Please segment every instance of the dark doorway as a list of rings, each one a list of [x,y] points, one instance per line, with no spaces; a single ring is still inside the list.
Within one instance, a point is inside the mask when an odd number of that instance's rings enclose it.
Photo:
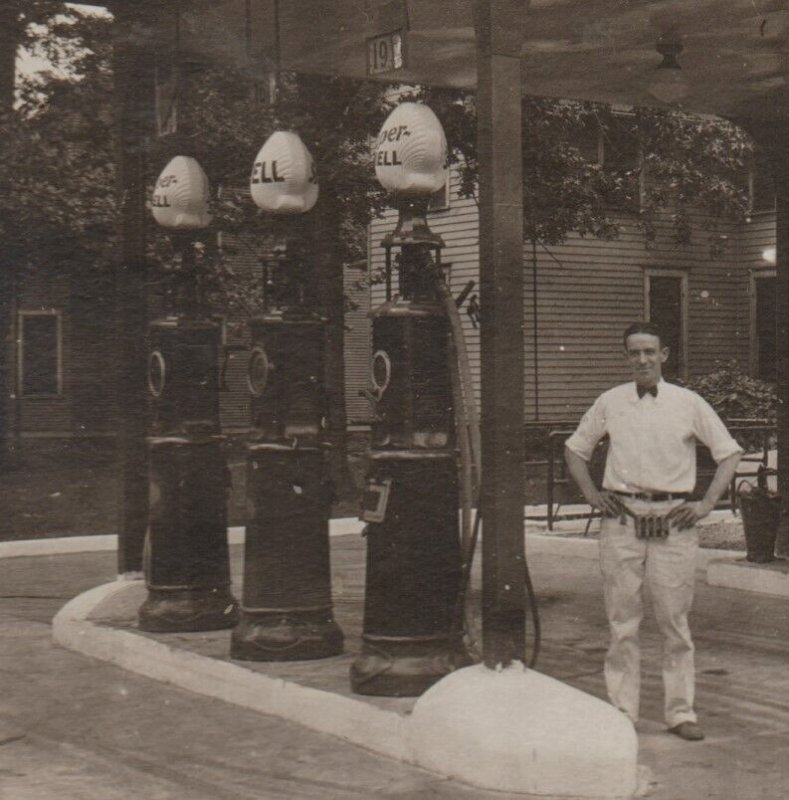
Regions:
[[[755,324],[757,367],[756,374],[760,379],[772,382],[776,381],[776,279],[773,275],[755,278]]]
[[[664,378],[671,379],[684,377],[685,368],[684,359],[685,346],[684,315],[684,289],[682,276],[649,274],[647,278],[648,319],[657,324],[662,332],[664,346],[669,347],[669,358],[663,366]]]

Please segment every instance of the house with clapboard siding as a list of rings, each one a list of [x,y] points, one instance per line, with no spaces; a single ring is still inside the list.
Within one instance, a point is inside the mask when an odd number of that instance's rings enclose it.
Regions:
[[[666,230],[649,247],[634,218],[621,216],[621,236],[609,242],[571,234],[563,245],[547,248],[523,244],[524,281],[525,422],[549,427],[556,422],[574,422],[602,390],[629,376],[621,354],[621,330],[633,319],[650,318],[660,321],[669,334],[672,353],[666,373],[683,378],[706,374],[720,361],[735,359],[755,376],[775,380],[775,215],[768,181],[758,172],[752,180],[754,210],[747,222],[728,227],[722,253],[712,256],[706,233],[697,219],[690,245],[676,245]],[[11,391],[2,406],[10,422],[8,435],[24,439],[112,437],[115,431],[112,294],[111,271],[87,266],[32,262],[18,271],[12,329],[7,339]],[[383,301],[383,287],[368,280],[385,265],[381,240],[396,227],[397,213],[393,208],[368,227],[368,262],[344,266],[346,418],[351,428],[370,424],[372,410],[360,391],[368,387],[371,340],[370,308]],[[478,210],[474,199],[459,197],[457,173],[452,172],[445,192],[432,199],[428,224],[446,242],[442,256],[452,293],[457,297],[469,281],[477,282],[470,297],[479,296]],[[228,350],[224,366],[221,410],[223,430],[242,434],[249,426],[249,397],[246,379],[248,330],[229,317],[223,334]],[[479,333],[466,301],[461,314],[472,370],[479,393],[480,356]],[[250,249],[227,242],[237,272],[256,275],[261,261]]]
[[[5,434],[19,450],[25,441],[51,439],[99,439],[112,436],[115,428],[114,406],[113,289],[111,274],[106,265],[76,264],[41,253],[39,257],[15,265],[10,307],[10,330],[5,338],[8,394],[1,399]]]
[[[626,325],[637,319],[653,319],[664,328],[672,352],[666,367],[667,377],[686,379],[713,371],[717,362],[735,360],[757,377],[775,379],[775,268],[768,253],[775,242],[775,217],[770,198],[763,193],[747,222],[723,225],[724,246],[714,255],[701,216],[694,220],[691,244],[675,244],[667,223],[649,245],[634,218],[620,215],[620,237],[607,241],[571,234],[563,244],[551,248],[524,244],[524,287],[525,421],[531,423],[575,422],[600,392],[630,376],[622,354],[621,334]],[[452,293],[457,296],[469,280],[479,279],[478,216],[475,200],[458,196],[458,176],[453,172],[448,183],[448,201],[428,213],[429,226],[446,242],[442,255]],[[349,397],[370,380],[359,365],[364,351],[369,364],[369,333],[361,329],[348,336],[349,361],[355,366],[347,372]],[[370,225],[370,273],[381,270],[384,264],[383,237],[395,227],[398,213],[393,209]],[[479,332],[469,315],[462,315],[473,374],[479,391],[480,357]],[[372,307],[383,301],[383,286],[372,286],[370,300]]]

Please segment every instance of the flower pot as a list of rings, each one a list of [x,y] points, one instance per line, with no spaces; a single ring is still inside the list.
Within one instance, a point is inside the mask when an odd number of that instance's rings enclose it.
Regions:
[[[757,563],[765,563],[774,560],[774,553],[780,509],[780,497],[757,487],[750,492],[739,494],[738,501],[742,516],[746,546],[746,560]]]

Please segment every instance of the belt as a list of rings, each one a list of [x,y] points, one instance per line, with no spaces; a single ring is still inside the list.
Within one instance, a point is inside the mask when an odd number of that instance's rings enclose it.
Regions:
[[[613,494],[634,499],[655,502],[677,500],[681,499],[686,500],[693,496],[688,492],[667,493],[663,492],[635,492],[635,493],[613,490]]]

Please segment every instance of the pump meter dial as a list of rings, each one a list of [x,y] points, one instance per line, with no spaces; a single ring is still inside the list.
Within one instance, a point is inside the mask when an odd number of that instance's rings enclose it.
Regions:
[[[150,393],[157,398],[161,396],[165,387],[166,377],[166,366],[164,357],[160,350],[152,350],[149,356],[148,363],[148,385]]]
[[[252,395],[259,398],[265,390],[268,380],[270,369],[270,363],[264,348],[258,345],[253,348],[249,358],[247,380],[249,389]]]
[[[372,383],[379,396],[382,396],[388,387],[391,379],[392,371],[392,362],[387,352],[383,350],[378,350],[373,356],[371,368],[371,377]]]

